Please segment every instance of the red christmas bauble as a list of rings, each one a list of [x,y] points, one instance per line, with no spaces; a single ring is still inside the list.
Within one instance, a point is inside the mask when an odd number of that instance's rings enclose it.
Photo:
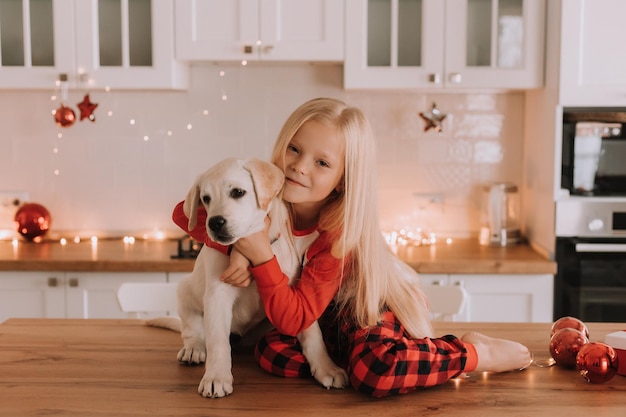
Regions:
[[[570,328],[564,328],[559,330],[551,337],[549,345],[550,354],[555,361],[557,365],[572,368],[576,367],[576,357],[581,347],[589,342],[584,333],[578,330]]]
[[[49,211],[42,205],[35,203],[26,203],[18,209],[15,215],[15,220],[17,223],[17,231],[25,238],[31,241],[38,237],[45,235],[49,230],[51,222],[51,217]]]
[[[565,328],[571,328],[576,329],[580,331],[589,339],[589,332],[587,327],[582,321],[577,318],[569,316],[561,317],[561,318],[554,322],[552,326],[550,335],[551,337],[559,330]]]
[[[61,105],[55,112],[54,117],[56,124],[61,127],[69,127],[73,125],[76,120],[76,116],[74,112],[71,108],[64,106],[66,105]]]
[[[608,381],[617,373],[618,367],[618,358],[614,349],[610,346],[601,342],[592,342],[581,347],[576,358],[576,368],[581,375],[590,383],[603,383]]]

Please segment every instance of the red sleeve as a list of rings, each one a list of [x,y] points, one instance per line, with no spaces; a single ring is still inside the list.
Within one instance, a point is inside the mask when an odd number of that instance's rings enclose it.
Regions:
[[[183,208],[183,200],[175,206],[172,216],[172,221],[177,225],[194,239],[225,254],[229,254],[229,247],[212,241],[209,237],[206,230],[206,220],[207,214],[205,209],[201,204],[198,208],[197,213],[197,223],[194,229],[190,231],[188,227],[189,218],[185,214]]]
[[[290,286],[288,278],[282,271],[276,257],[266,263],[251,269],[256,281],[258,290],[268,318],[280,333],[294,336],[310,326],[313,322],[319,318],[336,294],[340,285],[342,265],[342,260],[334,257],[330,253],[330,243],[323,233],[310,247],[306,255],[307,261],[302,270],[300,278],[294,285]]]

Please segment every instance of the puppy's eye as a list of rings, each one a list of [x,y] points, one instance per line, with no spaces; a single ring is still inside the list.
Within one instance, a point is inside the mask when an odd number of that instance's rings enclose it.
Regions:
[[[206,195],[202,196],[202,202],[205,204],[209,204],[211,200],[210,196],[209,195]]]
[[[231,190],[230,194],[231,198],[238,199],[242,197],[246,194],[246,191],[242,189],[238,188],[235,188]]]

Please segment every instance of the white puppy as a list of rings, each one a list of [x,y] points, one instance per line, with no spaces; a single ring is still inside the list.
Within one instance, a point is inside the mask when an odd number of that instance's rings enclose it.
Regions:
[[[167,327],[181,332],[184,347],[178,352],[178,361],[188,364],[199,364],[205,361],[205,372],[197,390],[203,397],[222,397],[233,393],[233,384],[230,333],[243,335],[266,317],[254,282],[247,288],[236,287],[220,281],[220,276],[229,264],[228,256],[217,250],[204,246],[197,259],[192,273],[181,280],[178,286],[178,311],[181,321],[161,318],[150,320],[149,324],[160,327]],[[188,218],[190,231],[196,226],[197,205],[202,204],[207,211],[206,228],[212,241],[228,246],[240,238],[262,230],[265,226],[265,218],[270,217],[269,235],[273,239],[272,248],[284,273],[293,281],[300,272],[299,259],[289,238],[286,208],[279,196],[284,180],[284,173],[273,164],[256,159],[240,160],[231,158],[224,160],[200,175],[188,193],[183,206],[184,211]],[[333,363],[326,350],[319,326],[316,322],[298,336],[313,375],[325,388],[342,388],[349,382],[345,371]]]

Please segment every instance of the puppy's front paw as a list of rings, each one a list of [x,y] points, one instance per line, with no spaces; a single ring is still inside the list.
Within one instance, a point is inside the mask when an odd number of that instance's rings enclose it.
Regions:
[[[334,388],[343,388],[347,386],[349,381],[348,375],[344,370],[333,363],[329,363],[315,369],[311,367],[312,374],[317,381],[327,389]]]
[[[185,364],[190,365],[194,365],[204,363],[206,359],[206,349],[204,344],[197,344],[195,345],[185,346],[178,351],[177,357],[178,361]]]
[[[218,398],[230,395],[233,391],[233,378],[232,374],[219,376],[217,375],[210,375],[205,373],[198,387],[198,391],[203,397],[210,398]]]

